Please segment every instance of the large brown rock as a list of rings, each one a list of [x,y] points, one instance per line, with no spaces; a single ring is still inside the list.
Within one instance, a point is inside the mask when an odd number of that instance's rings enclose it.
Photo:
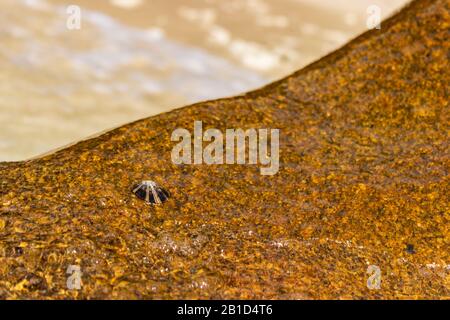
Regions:
[[[414,2],[400,13],[382,24],[382,28],[364,34],[336,52],[282,80],[257,91],[238,97],[205,102],[139,121],[41,158],[25,162],[0,164],[0,298],[320,298],[448,298],[450,282],[449,251],[449,145],[448,132],[450,7],[448,0],[423,0]],[[176,165],[171,162],[171,133],[178,126],[192,130],[195,119],[203,121],[205,128],[280,128],[280,170],[275,176],[262,176],[257,165]],[[173,193],[171,199],[160,206],[150,206],[136,198],[129,189],[143,179],[153,179]],[[82,290],[69,290],[66,285],[68,265],[80,265],[82,273]],[[381,288],[371,290],[366,286],[368,265],[377,265],[381,272]]]

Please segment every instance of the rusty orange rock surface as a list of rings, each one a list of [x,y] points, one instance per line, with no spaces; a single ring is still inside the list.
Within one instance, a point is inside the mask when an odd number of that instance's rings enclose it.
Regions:
[[[237,97],[204,102],[136,122],[38,159],[15,163],[0,163],[0,298],[24,298],[175,299],[180,298],[305,299],[450,298],[449,163],[449,111],[450,5],[448,0],[416,0],[398,14],[383,23],[381,29],[368,32],[330,55],[282,80],[257,91]],[[263,176],[256,165],[174,165],[171,160],[171,132],[178,127],[192,129],[195,120],[202,121],[205,128],[280,128],[280,171],[274,176]],[[153,180],[171,192],[171,199],[159,206],[149,205],[132,195],[131,186],[142,180]],[[82,273],[81,290],[70,290],[67,286],[67,267],[78,264]],[[368,289],[369,265],[380,268],[380,289]]]

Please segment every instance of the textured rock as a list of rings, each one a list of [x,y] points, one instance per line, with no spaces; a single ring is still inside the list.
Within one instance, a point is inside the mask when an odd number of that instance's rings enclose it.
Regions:
[[[383,24],[381,29],[364,34],[336,52],[284,79],[257,91],[238,97],[205,102],[135,122],[42,158],[26,162],[0,164],[0,297],[7,298],[424,298],[450,298],[448,173],[449,169],[448,108],[450,9],[448,0],[418,0]],[[275,176],[261,176],[257,165],[174,165],[171,161],[171,132],[178,127],[192,129],[194,120],[202,120],[205,128],[280,128],[280,171]],[[141,180],[153,180],[171,192],[171,198],[161,206],[151,206],[133,196],[131,186]],[[68,265],[79,265],[83,274],[81,290],[69,290],[66,286]],[[381,272],[381,289],[367,289],[368,265],[377,265]]]

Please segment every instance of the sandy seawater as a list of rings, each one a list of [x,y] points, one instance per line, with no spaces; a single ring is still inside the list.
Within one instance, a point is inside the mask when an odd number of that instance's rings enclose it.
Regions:
[[[365,28],[366,10],[370,2],[351,0],[344,3],[300,0],[294,1],[226,1],[192,1],[187,6],[185,1],[94,1],[4,0],[0,4],[0,161],[12,161],[30,158],[119,125],[199,101],[234,95],[257,88],[297,69],[340,46]],[[81,7],[81,28],[74,30],[67,29],[67,7],[73,3]],[[384,17],[407,1],[371,1],[381,6]]]

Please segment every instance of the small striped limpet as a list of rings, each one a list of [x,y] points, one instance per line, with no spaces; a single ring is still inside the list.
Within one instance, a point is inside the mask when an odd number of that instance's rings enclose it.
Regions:
[[[139,183],[134,186],[132,191],[139,199],[143,200],[148,203],[153,204],[161,204],[166,201],[167,201],[170,196],[170,194],[165,190],[154,182],[147,180]]]

